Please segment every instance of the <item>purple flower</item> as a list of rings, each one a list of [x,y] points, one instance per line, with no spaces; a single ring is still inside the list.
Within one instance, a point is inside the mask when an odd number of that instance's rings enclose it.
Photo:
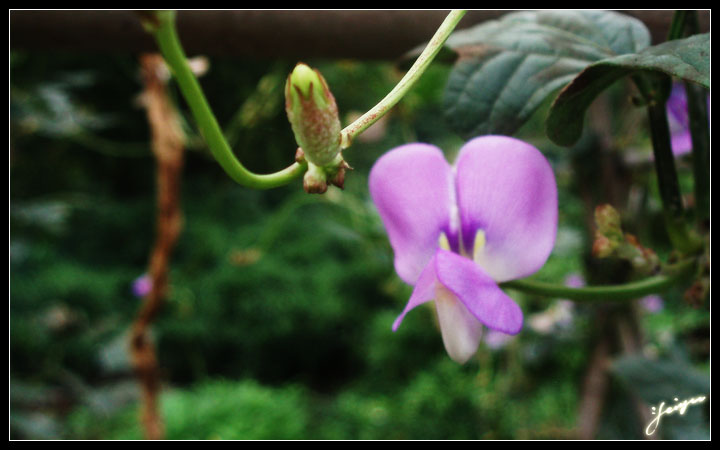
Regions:
[[[486,344],[489,349],[494,350],[499,350],[505,347],[514,337],[505,333],[500,332],[492,329],[489,329],[485,334],[482,341]]]
[[[519,140],[502,136],[484,136],[469,141],[462,147],[454,167],[447,163],[441,150],[431,145],[418,143],[403,145],[383,155],[372,168],[369,179],[370,193],[386,229],[395,255],[394,264],[398,276],[415,287],[406,307],[392,326],[397,329],[408,311],[430,300],[434,300],[445,348],[452,359],[463,364],[477,351],[483,326],[508,334],[517,334],[522,327],[523,315],[518,305],[498,287],[498,283],[531,275],[542,267],[553,248],[557,229],[557,189],[553,172],[548,162],[536,148]]]
[[[670,96],[666,104],[668,119],[671,135],[671,145],[674,156],[680,156],[690,152],[692,148],[687,101],[685,86],[681,83],[674,83],[672,89]],[[708,98],[708,111],[709,109],[709,96]]]
[[[649,295],[644,297],[640,300],[640,304],[643,309],[649,313],[656,313],[660,311],[664,308],[664,303],[661,297],[657,295]]]
[[[576,288],[585,287],[585,281],[582,275],[576,273],[572,273],[566,277],[564,284],[569,287]]]
[[[132,291],[135,296],[140,298],[144,297],[149,294],[152,289],[152,279],[149,274],[144,274],[139,277],[135,279],[132,285]]]

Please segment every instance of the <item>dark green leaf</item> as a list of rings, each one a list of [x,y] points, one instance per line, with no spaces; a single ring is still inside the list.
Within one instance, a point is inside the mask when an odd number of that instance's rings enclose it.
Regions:
[[[653,360],[637,356],[627,356],[614,362],[612,366],[613,373],[635,394],[652,405],[656,405],[663,401],[670,402],[676,397],[683,399],[709,394],[709,376],[695,370],[688,362],[675,359],[669,360]]]
[[[578,75],[559,95],[553,104],[547,120],[547,132],[549,137],[559,145],[569,146],[575,143],[582,132],[584,113],[595,98],[615,81],[640,71],[650,71],[668,75],[696,83],[708,88],[710,87],[710,67],[709,34],[702,34],[679,40],[670,41],[646,49],[638,53],[628,54],[605,59],[589,66]]]
[[[679,402],[701,396],[708,396],[710,387],[709,375],[698,372],[686,361],[678,359],[653,360],[637,356],[627,356],[616,361],[612,366],[612,371],[628,390],[631,394],[635,395],[652,407],[658,407],[662,401],[666,404],[665,408],[672,406]],[[662,417],[658,428],[666,438],[675,439],[709,439],[709,432],[707,420],[702,412],[707,401],[701,404],[689,405],[683,415],[678,412]]]
[[[650,37],[646,27],[636,19],[611,11],[542,11],[513,13],[452,35],[446,44],[459,55],[459,59],[449,78],[444,101],[445,114],[453,128],[465,137],[481,134],[511,134],[524,123],[549,94],[571,81],[576,74],[592,63],[620,54],[638,52],[649,45]]]

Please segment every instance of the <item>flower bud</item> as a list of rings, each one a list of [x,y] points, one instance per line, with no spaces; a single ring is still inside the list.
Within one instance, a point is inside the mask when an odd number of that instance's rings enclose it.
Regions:
[[[328,187],[327,182],[327,177],[325,171],[321,168],[311,163],[308,163],[308,169],[303,178],[303,184],[304,190],[308,193],[314,193],[321,194],[326,192]]]
[[[352,167],[348,163],[344,161],[341,155],[338,155],[335,160],[331,166],[325,168],[325,172],[327,175],[330,184],[334,185],[341,189],[345,188],[344,187],[344,182],[346,170],[352,170]]]
[[[298,145],[302,148],[307,161],[319,167],[324,167],[332,164],[340,152],[341,128],[336,102],[323,77],[319,72],[302,63],[298,63],[287,79],[285,90],[286,102],[286,111]]]
[[[600,258],[613,257],[629,261],[636,272],[647,275],[656,273],[660,265],[658,256],[652,249],[643,247],[634,235],[622,231],[620,214],[611,206],[607,204],[598,206],[595,210],[595,222],[597,227],[592,250],[593,256]]]
[[[620,215],[610,204],[604,204],[596,207],[594,217],[595,215],[595,221],[599,231],[604,235],[613,234],[619,234],[622,236]]]
[[[601,258],[606,258],[612,255],[617,246],[605,236],[598,232],[596,232],[595,239],[593,243],[592,249],[592,253],[594,257]]]

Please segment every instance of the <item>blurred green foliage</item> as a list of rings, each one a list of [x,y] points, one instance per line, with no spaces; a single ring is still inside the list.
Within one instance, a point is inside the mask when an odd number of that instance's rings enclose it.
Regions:
[[[426,141],[445,149],[450,160],[463,141],[437,119],[449,67],[434,66],[387,118],[385,132],[374,142],[357,141],[344,155],[354,170],[347,175],[345,191],[332,189],[324,196],[306,196],[298,183],[271,191],[251,191],[233,183],[209,156],[178,97],[190,138],[182,184],[183,229],[171,262],[169,298],[153,329],[163,376],[162,410],[169,439],[385,439],[572,438],[582,384],[589,357],[595,306],[576,305],[572,327],[550,334],[527,328],[500,349],[482,345],[477,357],[463,367],[447,358],[430,307],[414,311],[396,334],[389,329],[412,291],[394,275],[391,248],[367,192],[367,174],[374,160],[390,148],[409,141]],[[141,439],[138,417],[138,392],[128,364],[127,330],[142,301],[131,294],[131,282],[144,272],[154,236],[154,167],[145,115],[136,100],[141,88],[136,59],[130,56],[57,53],[11,53],[10,244],[10,280],[11,438]],[[239,158],[253,171],[268,172],[287,166],[296,147],[282,105],[282,84],[295,62],[215,59],[201,83]],[[520,135],[542,147],[555,169],[560,189],[560,225],[556,249],[538,277],[557,282],[583,271],[588,246],[583,207],[566,150],[552,146],[542,135],[542,111],[523,128]],[[323,72],[343,113],[367,110],[401,78],[392,64],[347,61],[305,61]],[[657,355],[679,347],[696,367],[707,368],[709,351],[686,346],[687,342],[703,343],[709,325],[708,312],[688,309],[680,300],[682,292],[670,292],[661,313],[644,315],[649,344]],[[528,317],[545,312],[554,301],[512,293]],[[659,210],[650,190],[650,217]],[[640,236],[653,238],[652,227],[640,228]],[[620,437],[639,437],[634,429]]]

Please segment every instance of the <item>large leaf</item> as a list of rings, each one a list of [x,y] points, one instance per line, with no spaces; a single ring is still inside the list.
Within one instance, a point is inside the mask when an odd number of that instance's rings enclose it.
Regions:
[[[692,367],[689,362],[678,359],[653,360],[638,356],[626,356],[614,362],[612,366],[612,372],[624,385],[630,393],[636,395],[651,407],[658,407],[662,401],[666,407],[671,407],[679,402],[701,396],[708,396],[710,389],[710,380],[708,375],[699,372]],[[668,439],[709,439],[708,423],[703,413],[703,408],[707,405],[707,400],[703,403],[688,406],[684,414],[678,412],[663,417],[657,428]]]
[[[454,33],[445,44],[458,54],[459,58],[449,78],[444,100],[444,109],[451,126],[465,138],[481,134],[511,134],[525,122],[549,94],[569,83],[576,75],[591,63],[621,54],[638,52],[650,45],[650,36],[645,26],[634,18],[610,11],[539,11],[507,14],[498,20],[486,22],[472,28]]]
[[[651,71],[665,74],[696,83],[708,88],[710,87],[710,61],[709,34],[700,34],[685,39],[669,41],[659,45],[647,48],[638,53],[628,54],[605,59],[589,66],[578,75],[559,95],[552,106],[547,121],[547,132],[549,137],[558,144],[568,146],[574,144],[581,135],[585,111],[596,97],[605,89],[619,79],[639,71]]]

